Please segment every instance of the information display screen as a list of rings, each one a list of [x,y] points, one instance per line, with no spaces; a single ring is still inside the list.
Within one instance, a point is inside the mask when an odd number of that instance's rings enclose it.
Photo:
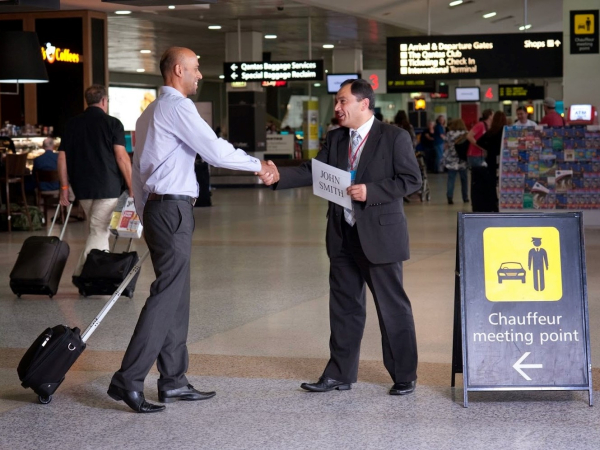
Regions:
[[[544,91],[544,86],[539,86],[523,84],[515,84],[511,85],[499,85],[499,101],[509,100],[513,101],[514,100],[518,101],[523,100],[533,100],[544,99],[545,96]]]
[[[109,86],[109,96],[110,100],[109,107],[109,114],[119,119],[123,124],[125,131],[134,131],[136,122],[139,117],[149,104],[156,99],[157,94],[157,90],[152,88],[143,88],[117,87]]]
[[[327,84],[327,90],[329,94],[333,94],[337,93],[340,88],[340,85],[345,81],[349,79],[359,79],[359,73],[350,73],[348,74],[326,74]]]
[[[569,121],[592,121],[592,105],[572,105],[569,109]]]
[[[563,34],[559,32],[550,33],[532,33],[479,35],[397,37],[387,38],[387,74],[388,84],[397,80],[414,79],[427,80],[450,79],[463,79],[557,77],[562,77],[563,55]]]
[[[456,102],[476,102],[480,101],[480,91],[479,87],[456,87],[455,92]]]

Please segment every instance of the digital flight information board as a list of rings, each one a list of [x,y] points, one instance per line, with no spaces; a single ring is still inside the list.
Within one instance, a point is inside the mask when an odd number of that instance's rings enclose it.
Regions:
[[[563,34],[559,32],[550,33],[530,33],[508,34],[401,37],[390,37],[387,41],[387,74],[388,84],[403,80],[415,80],[512,78],[563,77]]]

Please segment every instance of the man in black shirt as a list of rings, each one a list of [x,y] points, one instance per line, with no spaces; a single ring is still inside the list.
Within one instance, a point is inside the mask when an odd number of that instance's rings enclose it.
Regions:
[[[119,120],[107,114],[108,108],[108,98],[106,88],[100,85],[93,85],[85,91],[85,99],[88,107],[83,113],[67,121],[65,132],[59,150],[58,166],[61,188],[61,205],[69,205],[69,181],[76,197],[82,206],[89,222],[89,235],[84,249],[75,270],[73,279],[76,284],[90,249],[109,250],[109,234],[108,228],[113,210],[121,193],[121,187],[124,180],[131,196],[131,162],[125,148],[124,127]]]

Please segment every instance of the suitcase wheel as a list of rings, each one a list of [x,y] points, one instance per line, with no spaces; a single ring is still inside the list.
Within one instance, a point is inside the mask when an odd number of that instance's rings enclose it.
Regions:
[[[53,298],[53,294],[49,294],[49,298],[52,299]]]
[[[52,395],[45,397],[40,395],[38,398],[39,403],[44,404],[49,404],[52,400]]]
[[[21,298],[21,294],[19,293],[16,294],[19,299]]]
[[[131,299],[133,298],[134,294],[133,292],[130,293],[126,296]]]

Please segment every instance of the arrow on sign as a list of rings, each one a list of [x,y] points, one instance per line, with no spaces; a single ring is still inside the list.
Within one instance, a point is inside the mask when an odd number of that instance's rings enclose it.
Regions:
[[[555,46],[557,46],[557,47],[561,45],[561,41],[557,40],[555,40]]]
[[[236,78],[237,80],[238,76],[236,73],[232,73],[234,74],[231,74],[231,78],[235,80]]]
[[[521,364],[531,353],[526,351],[520,359],[516,361],[513,367],[520,375],[528,381],[531,381],[531,378],[521,369],[538,369],[543,368],[543,364]]]
[[[235,63],[230,66],[233,71],[236,71],[238,67]]]

